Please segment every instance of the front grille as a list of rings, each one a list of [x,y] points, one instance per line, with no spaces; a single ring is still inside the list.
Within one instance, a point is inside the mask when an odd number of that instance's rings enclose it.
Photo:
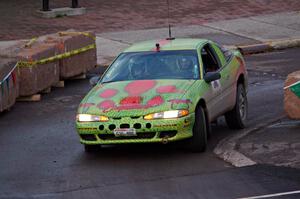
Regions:
[[[131,119],[139,119],[141,117],[139,116],[131,116]]]
[[[136,129],[140,129],[141,128],[141,124],[139,123],[135,123],[133,127]]]
[[[122,124],[121,123],[120,128],[130,128],[130,125],[128,124]]]
[[[80,135],[81,139],[88,141],[96,141],[97,140],[95,135],[93,134],[82,134]]]
[[[162,131],[161,133],[160,131],[159,137],[162,138],[168,137],[169,138],[176,136],[177,132],[178,131]]]
[[[109,129],[112,130],[114,130],[116,127],[116,125],[112,124],[110,126],[109,124]]]
[[[130,116],[131,119],[138,119],[142,116]],[[123,118],[121,117],[112,117],[113,120],[120,120]]]
[[[103,140],[116,140],[133,139],[150,139],[154,137],[155,137],[156,133],[157,132],[147,132],[143,133],[137,133],[137,136],[125,136],[117,137],[113,134],[98,134],[98,137]]]

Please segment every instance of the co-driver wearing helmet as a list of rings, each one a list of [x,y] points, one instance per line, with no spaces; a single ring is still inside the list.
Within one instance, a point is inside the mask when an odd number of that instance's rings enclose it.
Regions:
[[[183,77],[189,77],[193,75],[194,74],[194,70],[193,61],[188,57],[181,57],[177,59],[177,64],[179,71]]]
[[[141,60],[134,60],[130,61],[132,62],[129,67],[130,73],[132,79],[143,79],[144,75],[145,77],[146,69],[146,65],[145,61]]]

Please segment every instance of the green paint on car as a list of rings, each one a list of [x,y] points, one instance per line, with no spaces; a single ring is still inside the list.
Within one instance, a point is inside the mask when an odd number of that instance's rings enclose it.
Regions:
[[[246,94],[247,90],[247,74],[242,56],[238,51],[223,49],[214,42],[204,39],[181,39],[167,40],[163,39],[141,42],[133,45],[120,54],[110,66],[96,86],[85,96],[78,108],[76,126],[81,142],[86,146],[107,144],[169,142],[185,139],[193,140],[199,137],[194,135],[196,131],[195,126],[199,126],[199,122],[195,123],[199,118],[199,107],[204,110],[205,116],[202,120],[207,125],[221,115],[232,112],[237,103],[238,84],[242,84]]]

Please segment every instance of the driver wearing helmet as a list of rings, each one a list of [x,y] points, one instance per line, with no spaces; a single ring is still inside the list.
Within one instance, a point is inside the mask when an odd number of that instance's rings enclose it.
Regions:
[[[193,74],[193,61],[188,57],[181,57],[177,59],[177,63],[179,71],[184,75],[188,76],[192,74]]]
[[[129,70],[130,68],[130,74],[133,80],[134,79],[143,79],[144,75],[145,77],[146,69],[146,65],[145,61],[141,60],[133,60],[131,64],[130,65]]]

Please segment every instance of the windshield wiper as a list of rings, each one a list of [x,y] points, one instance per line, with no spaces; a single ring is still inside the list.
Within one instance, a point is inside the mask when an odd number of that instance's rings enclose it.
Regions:
[[[108,83],[115,82],[115,80],[109,80],[111,81],[99,82],[102,84]]]

